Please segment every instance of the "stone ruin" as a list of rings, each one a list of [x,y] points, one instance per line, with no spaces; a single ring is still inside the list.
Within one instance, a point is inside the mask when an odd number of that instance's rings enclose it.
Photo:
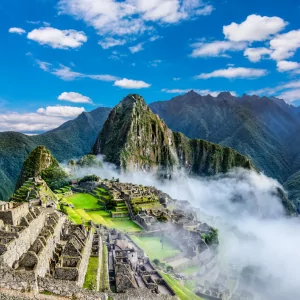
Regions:
[[[107,231],[107,239],[106,239],[109,252],[109,268],[110,284],[114,287],[117,292],[124,292],[129,289],[136,289],[140,288],[143,289],[147,288],[157,295],[176,296],[173,290],[169,285],[154,268],[149,259],[139,247],[131,240],[129,236],[118,233],[115,229]]]
[[[88,226],[72,224],[64,214],[51,207],[32,206],[28,203],[0,202],[0,289],[7,289],[25,292],[32,292],[37,295],[42,292],[47,292],[57,295],[71,297],[76,296],[76,299],[105,299],[109,296],[113,299],[138,299],[142,294],[146,300],[153,299],[153,293],[145,283],[142,288],[136,282],[136,277],[140,256],[133,252],[131,256],[126,256],[126,252],[121,240],[116,242],[114,254],[114,261],[119,263],[114,268],[118,284],[117,293],[112,293],[109,288],[104,293],[99,290],[100,282],[105,276],[109,277],[108,267],[100,271],[101,262],[107,258],[102,259],[103,247],[107,247],[100,229],[92,223]],[[99,260],[96,291],[87,290],[82,288],[87,271],[90,256],[97,256]],[[159,290],[155,290],[156,298],[163,299],[177,299],[174,293],[158,295]]]

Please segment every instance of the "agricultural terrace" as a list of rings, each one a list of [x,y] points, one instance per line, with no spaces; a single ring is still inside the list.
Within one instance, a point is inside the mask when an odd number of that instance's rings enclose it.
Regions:
[[[132,221],[129,217],[116,218],[112,218],[112,211],[106,211],[104,207],[105,204],[103,199],[99,201],[96,197],[90,194],[80,193],[64,197],[60,202],[71,206],[64,206],[64,210],[68,215],[70,220],[77,224],[81,224],[84,222],[92,221],[96,224],[101,224],[110,228],[114,228],[118,230],[129,232],[137,232],[143,230],[139,226]],[[110,195],[105,194],[107,201],[111,200]],[[121,203],[120,207],[120,211],[125,211]],[[103,195],[100,191],[99,194]],[[107,191],[103,189],[105,193]]]
[[[160,274],[171,287],[177,295],[181,300],[192,300],[190,299],[197,300],[203,300],[205,299],[201,298],[192,292],[191,291],[190,289],[182,285],[181,282],[173,278],[171,275],[161,272]]]
[[[139,236],[130,235],[131,239],[141,248],[143,249],[152,261],[156,259],[163,261],[164,259],[172,257],[180,253],[180,250],[175,247],[169,242],[164,238],[163,245],[161,242],[161,237],[157,236],[143,236],[137,237]]]

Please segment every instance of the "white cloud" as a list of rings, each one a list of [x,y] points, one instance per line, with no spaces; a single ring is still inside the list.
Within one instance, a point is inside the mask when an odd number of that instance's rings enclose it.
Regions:
[[[275,96],[284,100],[287,102],[291,103],[294,101],[300,100],[300,80],[296,80],[288,82],[278,85],[279,86],[263,88],[258,90],[250,91],[249,94],[273,96]]]
[[[116,86],[127,89],[137,89],[148,88],[152,85],[142,81],[136,80],[132,80],[124,78],[123,79],[115,81],[114,86]]]
[[[27,20],[26,23],[34,25],[37,25],[41,23],[40,21],[33,21]]]
[[[173,79],[174,81],[178,81],[182,79],[179,77],[174,77]]]
[[[209,94],[214,97],[216,97],[222,92],[218,91],[213,91],[206,89],[202,90],[198,89],[162,89],[161,91],[166,93],[175,94],[183,94],[187,93],[192,90],[199,94],[200,95],[204,96]],[[232,96],[237,96],[236,92],[232,91],[230,92]]]
[[[195,48],[190,56],[195,57],[206,57],[223,56],[227,56],[225,53],[228,51],[239,51],[245,49],[247,45],[245,42],[241,42],[221,41],[213,41],[215,42],[205,43],[198,43],[192,44],[192,47]]]
[[[280,61],[278,62],[277,63],[277,69],[279,72],[283,72],[288,71],[300,69],[300,63],[292,61]]]
[[[67,101],[75,103],[87,103],[91,104],[92,102],[91,98],[90,98],[79,93],[73,92],[64,92],[58,96],[58,100],[65,101]]]
[[[37,60],[36,61],[37,63],[40,68],[45,71],[49,71],[49,70],[52,66],[51,64],[43,61]]]
[[[59,126],[65,122],[76,117],[76,116],[84,111],[84,107],[56,106],[49,106],[45,108],[40,108],[35,112],[27,113],[7,112],[9,113],[0,114],[0,131],[14,131],[30,133],[34,133],[41,132],[53,129]]]
[[[97,43],[104,49],[107,49],[112,47],[124,45],[126,42],[126,40],[124,39],[118,39],[110,37],[107,37]]]
[[[64,117],[71,118],[78,116],[81,113],[85,111],[86,110],[82,107],[61,106],[58,105],[56,106],[48,106],[45,108],[39,108],[37,111],[37,113],[48,116]]]
[[[247,48],[244,52],[244,56],[245,56],[252,62],[259,62],[264,56],[269,55],[273,52],[271,50],[264,47],[259,47],[257,48]]]
[[[271,55],[271,57],[275,60],[283,60],[292,57],[300,46],[300,30],[294,30],[292,31],[278,35],[271,40],[270,43],[270,47],[273,51]]]
[[[84,32],[80,31],[72,30],[60,30],[55,28],[49,27],[41,27],[43,28],[35,29],[28,33],[27,38],[35,41],[42,45],[47,45],[53,48],[62,49],[78,48],[87,41],[87,37]]]
[[[160,60],[156,59],[158,60],[153,60],[149,62],[149,66],[156,67],[164,61]]]
[[[294,89],[290,90],[283,92],[277,96],[280,98],[283,99],[287,102],[292,103],[292,102],[300,100],[300,89]]]
[[[24,30],[25,29],[14,27],[10,28],[9,29],[9,33],[15,33],[21,35],[27,32]]]
[[[267,70],[263,69],[246,68],[240,67],[236,68],[232,67],[228,67],[230,68],[224,69],[216,70],[210,73],[203,73],[195,77],[197,79],[205,79],[221,77],[226,78],[232,79],[235,78],[254,78],[261,77],[267,75]]]
[[[58,77],[63,80],[67,81],[71,81],[73,80],[87,78],[102,81],[110,82],[115,81],[119,79],[119,77],[111,75],[105,74],[99,74],[91,75],[73,71],[70,67],[62,65],[59,65],[59,67],[53,67],[53,65],[49,63],[37,60],[37,62],[40,68],[46,72],[48,72]]]
[[[234,23],[234,22],[227,26],[223,26],[223,32],[226,38],[232,41],[237,41],[235,42],[243,41],[247,41],[251,42],[256,41],[263,41],[269,39],[273,35],[283,30],[288,23],[282,19],[278,17],[270,17],[257,15],[253,14],[248,16],[246,20],[240,24]]]
[[[149,39],[150,42],[153,42],[157,40],[162,38],[162,37],[158,35],[154,35],[155,36],[151,36]]]
[[[141,51],[145,49],[143,47],[144,43],[140,43],[134,46],[130,47],[129,48],[130,52],[132,53],[136,53]]]
[[[175,23],[202,15],[209,15],[214,8],[210,5],[206,5],[200,0],[167,0],[163,1],[159,0],[126,0],[122,1],[112,0],[103,0],[99,1],[89,0],[60,0],[58,4],[60,13],[71,15],[77,19],[83,20],[89,25],[94,27],[100,35],[109,35],[113,36],[138,35],[146,31],[153,31],[153,23],[171,24]]]

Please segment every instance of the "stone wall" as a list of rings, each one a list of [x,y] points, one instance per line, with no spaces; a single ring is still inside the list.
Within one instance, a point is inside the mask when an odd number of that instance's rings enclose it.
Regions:
[[[17,271],[7,266],[2,266],[0,270],[0,288],[4,288],[14,290],[18,290],[23,292],[26,291],[37,291],[38,289],[35,275],[33,271],[32,272],[22,271]]]
[[[106,300],[108,299],[107,295],[103,293],[90,291],[88,290],[82,289],[74,282],[69,282],[71,281],[53,279],[52,277],[45,277],[43,278],[39,277],[38,279],[38,283],[40,292],[46,291],[57,295],[69,297],[73,297],[76,299],[95,300]]]
[[[82,253],[82,256],[80,264],[78,271],[78,276],[77,285],[81,287],[82,287],[84,282],[87,269],[91,252],[93,239],[93,233],[91,229],[92,228],[90,228],[84,249]]]
[[[28,203],[17,204],[13,203],[8,203],[7,210],[1,211],[0,212],[0,219],[2,219],[3,220],[5,224],[16,225],[18,225],[21,218],[26,216],[28,214],[29,210],[29,208]]]
[[[28,251],[31,246],[38,236],[41,230],[44,226],[45,221],[46,217],[45,213],[41,212],[37,217],[30,222],[28,227],[24,228],[23,230],[19,232],[19,238],[14,239],[9,243],[6,246],[7,251],[3,253],[0,257],[0,264],[4,263],[11,267],[15,261],[19,260],[22,254]]]
[[[43,276],[46,274],[49,269],[49,261],[52,256],[55,249],[56,245],[60,240],[60,235],[63,224],[65,220],[65,216],[61,216],[58,220],[58,222],[54,228],[54,233],[49,236],[46,240],[46,245],[41,251],[38,255],[38,263],[36,266],[34,272],[35,270],[36,275]]]

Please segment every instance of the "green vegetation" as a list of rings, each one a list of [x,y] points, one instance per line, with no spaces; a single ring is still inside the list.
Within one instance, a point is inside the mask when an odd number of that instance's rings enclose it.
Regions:
[[[187,287],[181,285],[180,281],[179,281],[175,279],[170,275],[160,272],[160,273],[163,278],[171,287],[175,292],[178,297],[182,300],[192,300],[190,299],[197,300],[203,300],[203,299],[199,297],[192,292],[190,291],[191,285],[187,284]]]
[[[210,234],[203,234],[201,235],[202,237],[205,241],[207,245],[217,244],[218,242],[218,230],[214,228],[211,228],[210,232],[208,233]]]
[[[107,248],[105,244],[103,244],[102,259],[101,269],[100,282],[100,286],[99,290],[103,292],[108,290],[110,289],[109,285],[108,268],[108,260],[107,262],[108,256],[108,252]]]
[[[61,210],[68,214],[69,218],[74,222],[78,224],[92,220],[96,224],[102,224],[110,228],[114,228],[122,231],[131,232],[137,232],[143,230],[128,217],[122,218],[112,218],[110,212],[104,210],[102,205],[99,202],[97,198],[90,194],[78,193],[70,196],[64,197],[61,201]],[[119,208],[124,209],[124,204],[119,203]],[[73,208],[67,205],[73,206]]]
[[[82,157],[78,160],[76,164],[81,167],[102,167],[102,163],[101,162],[97,157],[97,156],[90,154],[89,154]],[[69,161],[71,162],[69,163],[74,165],[73,161]]]
[[[88,266],[87,270],[83,287],[92,290],[96,290],[97,284],[97,280],[98,262],[98,257],[90,257]]]
[[[143,237],[143,236],[139,237],[131,235],[131,239],[141,248],[143,249],[153,262],[156,259],[162,261],[167,258],[172,257],[180,253],[180,250],[175,247],[165,239],[164,238],[163,246],[162,248],[161,237],[157,236],[149,237],[147,236]]]
[[[50,131],[40,135],[30,136],[21,133],[13,132],[0,132],[0,176],[1,180],[0,189],[0,199],[7,200],[11,197],[15,188],[24,161],[30,152],[40,145],[45,145],[46,148],[50,150],[54,157],[60,162],[67,161],[75,157],[80,157],[90,152],[95,140],[101,129],[111,109],[109,108],[100,107],[90,112],[85,112],[80,115],[74,120],[66,122],[56,129]]]
[[[100,180],[100,178],[98,176],[94,175],[88,175],[86,176],[81,179],[80,179],[79,183],[90,182],[96,182]]]
[[[201,266],[200,268],[197,264],[197,266],[192,266],[182,269],[184,270],[179,271],[179,273],[182,273],[186,275],[192,275],[200,271],[201,270]]]
[[[70,196],[64,198],[64,201],[73,205],[74,205],[75,208],[80,209],[90,209],[101,208],[100,204],[98,202],[97,198],[89,194],[79,193],[77,193]]]

